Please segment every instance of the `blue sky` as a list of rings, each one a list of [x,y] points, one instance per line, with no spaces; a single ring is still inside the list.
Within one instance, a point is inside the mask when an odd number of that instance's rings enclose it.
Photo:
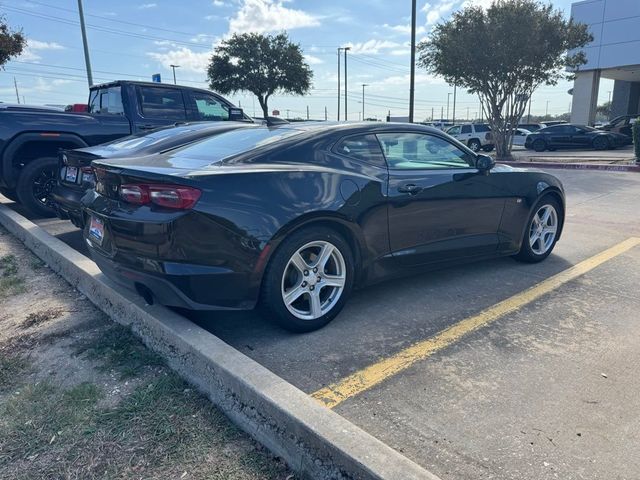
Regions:
[[[323,118],[325,106],[330,119],[335,119],[337,107],[337,46],[352,46],[349,58],[349,120],[358,120],[361,109],[362,84],[366,82],[365,116],[406,115],[409,84],[409,30],[410,0],[126,0],[83,0],[95,83],[121,78],[149,80],[153,73],[161,73],[164,82],[172,82],[170,64],[178,64],[177,75],[178,83],[206,88],[205,69],[213,47],[222,39],[234,32],[260,31],[269,32],[288,31],[291,39],[300,44],[314,73],[313,90],[305,97],[279,96],[270,100],[270,109],[280,109],[282,115],[305,116],[307,105],[313,118]],[[76,0],[3,0],[0,9],[12,26],[22,27],[29,41],[29,47],[21,57],[7,64],[4,72],[0,72],[0,101],[15,102],[14,75],[28,104],[66,104],[86,101],[87,88]],[[438,117],[444,108],[446,114],[447,94],[453,91],[452,87],[418,69],[416,80],[416,118]],[[489,0],[418,0],[418,38],[424,38],[432,26],[466,3],[489,4]],[[566,92],[572,86],[565,81],[555,87],[542,87],[533,96],[532,113],[544,114],[548,106],[549,113],[562,113],[568,111],[571,98]],[[474,117],[479,107],[477,98],[459,89],[456,118]],[[256,104],[251,94],[236,94],[229,98],[252,115]],[[601,101],[606,101],[612,85],[603,80],[600,91]],[[571,0],[556,0],[553,5],[569,13]]]

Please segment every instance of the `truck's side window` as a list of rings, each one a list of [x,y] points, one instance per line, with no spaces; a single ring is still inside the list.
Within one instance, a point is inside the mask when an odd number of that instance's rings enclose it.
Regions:
[[[160,118],[182,120],[186,120],[186,114],[182,91],[175,89],[164,88],[141,86],[139,90],[140,105],[143,116],[151,118]]]
[[[91,91],[89,102],[89,113],[98,114],[104,114],[123,115],[124,111],[121,94],[121,89],[118,85],[117,87],[104,88]]]
[[[194,92],[191,94],[196,106],[198,119],[205,121],[228,120],[229,116],[228,107],[219,101],[220,100],[214,96],[203,93]]]

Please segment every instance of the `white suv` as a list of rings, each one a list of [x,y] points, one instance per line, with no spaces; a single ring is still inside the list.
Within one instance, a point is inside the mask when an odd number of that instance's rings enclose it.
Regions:
[[[453,126],[446,130],[446,133],[452,136],[469,147],[472,151],[477,152],[481,149],[487,152],[494,150],[494,144],[489,125],[485,124],[463,124]]]

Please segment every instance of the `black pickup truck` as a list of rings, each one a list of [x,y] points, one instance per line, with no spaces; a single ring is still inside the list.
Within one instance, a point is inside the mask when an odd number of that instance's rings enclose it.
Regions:
[[[50,197],[51,190],[55,184],[59,170],[57,156],[59,150],[79,148],[96,145],[135,133],[152,130],[162,126],[195,121],[250,121],[249,117],[222,97],[210,91],[182,86],[157,83],[126,81],[117,81],[91,87],[87,113],[64,112],[54,109],[4,105],[0,104],[0,192],[7,197],[20,202],[31,214],[50,217],[55,214]]]

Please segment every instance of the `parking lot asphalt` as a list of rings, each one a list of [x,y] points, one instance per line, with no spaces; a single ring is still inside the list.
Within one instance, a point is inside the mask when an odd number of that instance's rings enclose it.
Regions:
[[[281,331],[253,312],[190,314],[191,319],[320,401],[323,393],[350,378],[368,379],[367,368],[376,370],[377,380],[364,388],[343,389],[339,402],[324,403],[367,431],[445,479],[602,479],[631,479],[640,478],[640,414],[640,379],[636,373],[640,364],[640,333],[638,284],[640,280],[640,177],[637,173],[556,171],[566,187],[568,212],[563,237],[553,254],[542,264],[524,265],[507,258],[472,264],[389,282],[356,292],[341,315],[325,329],[301,336]],[[35,222],[81,252],[84,247],[78,231],[68,223],[49,219]],[[436,346],[394,370],[385,370],[390,360],[418,346]],[[440,341],[446,331],[458,332],[446,342]],[[475,328],[468,328],[470,320],[483,319]],[[527,294],[533,287],[540,295]]]
[[[555,161],[567,163],[569,162],[584,163],[596,163],[611,164],[629,162],[633,162],[634,156],[633,146],[631,145],[612,150],[598,151],[591,149],[584,149],[580,150],[570,149],[560,149],[553,151],[536,152],[533,150],[528,150],[521,147],[514,147],[512,154],[515,160],[520,161],[546,161],[551,162]]]

